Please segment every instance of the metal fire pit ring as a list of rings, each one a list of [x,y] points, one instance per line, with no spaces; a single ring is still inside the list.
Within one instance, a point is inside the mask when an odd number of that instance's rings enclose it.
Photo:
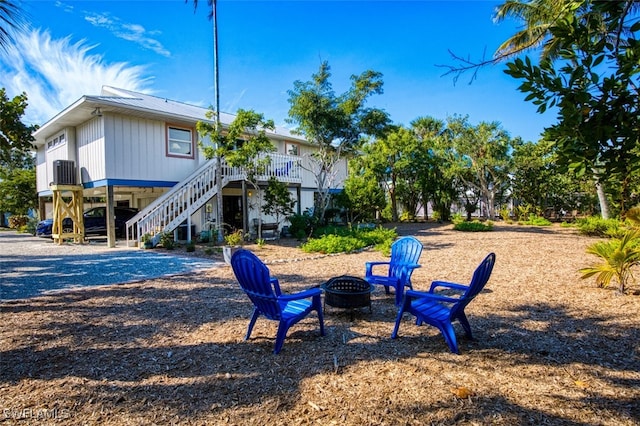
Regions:
[[[371,313],[372,312],[370,295],[374,289],[373,285],[360,278],[346,275],[335,277],[330,279],[320,286],[325,291],[324,304],[338,308],[351,309],[351,310],[368,306]]]

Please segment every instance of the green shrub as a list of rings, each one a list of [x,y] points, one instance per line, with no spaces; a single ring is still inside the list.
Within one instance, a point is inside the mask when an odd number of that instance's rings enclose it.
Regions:
[[[541,226],[549,226],[553,224],[550,221],[543,217],[533,214],[529,214],[529,216],[528,220],[524,221],[519,221],[518,223],[522,225]]]
[[[475,220],[470,222],[465,221],[455,224],[454,225],[454,229],[459,231],[470,232],[480,232],[491,231],[493,228],[493,221],[481,222],[479,220]]]
[[[510,211],[508,207],[506,206],[504,206],[499,209],[499,214],[502,219],[506,222],[510,222],[511,220]]]
[[[313,237],[318,238],[324,235],[336,235],[347,236],[351,234],[350,228],[343,226],[331,225],[320,227],[313,230]]]
[[[587,249],[587,253],[598,256],[602,262],[598,264],[580,270],[583,279],[589,278],[595,276],[597,285],[604,288],[608,287],[615,280],[618,284],[618,290],[622,293],[625,291],[627,284],[631,282],[633,278],[632,272],[635,267],[640,264],[640,230],[634,229],[630,229],[625,232],[622,238],[615,238],[605,241],[600,241],[591,245]]]
[[[604,237],[610,237],[619,238],[624,235],[627,229],[622,222],[616,219],[604,219],[599,216],[591,216],[584,218],[578,218],[576,221],[576,225],[580,233],[587,236]]]
[[[527,204],[525,205],[520,205],[516,207],[515,213],[518,221],[526,221],[531,215],[535,215],[535,211],[536,209],[532,206]]]
[[[364,241],[366,246],[372,246],[385,243],[386,241],[391,242],[397,237],[397,233],[395,229],[387,229],[380,226],[379,227],[371,230],[365,229],[358,229],[352,232],[355,237]]]
[[[317,252],[329,254],[334,253],[351,252],[366,247],[366,243],[358,238],[350,236],[342,236],[332,234],[326,235],[320,238],[311,238],[301,246],[302,250],[306,252]]]
[[[587,248],[587,253],[598,256],[602,262],[580,270],[583,279],[595,276],[597,285],[607,288],[614,280],[618,283],[618,291],[624,293],[627,285],[633,281],[633,272],[640,264],[640,205],[627,210],[625,223],[611,219],[605,220],[598,217],[593,217],[579,220],[579,229],[583,232],[598,232],[611,237],[611,240],[596,242]]]
[[[415,214],[411,213],[407,211],[403,211],[399,218],[399,220],[402,222],[411,222],[415,220]]]
[[[196,247],[195,243],[192,241],[188,241],[186,245],[186,252],[194,252]]]
[[[350,252],[371,246],[376,246],[377,250],[390,252],[389,246],[397,236],[395,229],[387,229],[380,227],[373,229],[351,229],[343,227],[338,229],[332,234],[325,234],[317,238],[311,238],[301,246],[302,250],[306,252],[337,253]]]
[[[467,219],[460,213],[455,213],[452,217],[452,219],[451,220],[454,225],[465,221]]]
[[[302,214],[296,214],[292,215],[287,218],[290,223],[289,231],[293,236],[299,240],[303,239],[312,234],[318,226],[318,221],[316,217],[308,213]]]
[[[224,236],[225,244],[229,246],[239,246],[243,244],[244,242],[244,237],[243,233],[241,229],[239,229],[234,232],[228,234]]]
[[[160,235],[160,244],[167,250],[173,250],[175,247],[175,242],[173,237],[173,233],[165,232]]]
[[[384,255],[388,257],[390,257],[391,253],[391,246],[393,242],[393,238],[388,240],[383,241],[385,242],[380,243],[375,246],[375,250],[378,251]]]
[[[34,217],[30,218],[27,224],[27,232],[33,235],[37,234],[36,233],[36,228],[39,221],[37,218],[32,218]]]

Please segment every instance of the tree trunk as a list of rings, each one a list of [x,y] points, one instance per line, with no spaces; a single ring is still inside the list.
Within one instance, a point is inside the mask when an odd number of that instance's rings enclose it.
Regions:
[[[599,202],[601,215],[603,219],[610,219],[610,211],[608,203],[604,189],[602,184],[597,179],[595,183]]]
[[[488,219],[490,220],[494,220],[495,218],[495,192],[490,190],[488,194]]]
[[[397,199],[395,191],[395,179],[393,179],[389,188],[389,193],[391,204],[392,222],[398,222]]]
[[[224,225],[223,209],[222,182],[222,165],[220,156],[217,156],[216,159],[215,182],[217,193],[216,197],[217,205],[216,203],[217,211],[217,227],[218,231],[217,240],[218,243],[222,243],[223,239]]]

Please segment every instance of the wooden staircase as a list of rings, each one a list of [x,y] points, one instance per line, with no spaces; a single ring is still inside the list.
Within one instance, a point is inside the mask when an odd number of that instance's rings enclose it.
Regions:
[[[171,232],[188,219],[217,194],[216,175],[216,160],[212,159],[205,163],[186,178],[153,202],[126,223],[126,234],[127,244],[133,241],[137,241],[139,247],[143,235],[147,234],[158,237],[161,233]],[[263,175],[259,176],[258,181],[266,181],[273,175],[283,182],[292,183],[301,183],[301,162],[300,157],[280,154],[268,154],[271,160]],[[229,166],[222,160],[222,187],[233,181],[247,180],[247,172],[241,168]]]

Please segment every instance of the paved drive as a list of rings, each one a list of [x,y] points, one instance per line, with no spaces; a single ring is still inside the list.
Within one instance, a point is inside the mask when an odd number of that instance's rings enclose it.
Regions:
[[[0,300],[23,299],[45,294],[49,292],[89,286],[115,284],[197,271],[223,265],[223,263],[205,259],[177,255],[170,255],[149,250],[127,247],[123,241],[118,241],[116,248],[107,248],[105,240],[92,240],[87,244],[80,245],[68,243],[57,245],[51,240],[11,231],[1,230],[0,235]]]

